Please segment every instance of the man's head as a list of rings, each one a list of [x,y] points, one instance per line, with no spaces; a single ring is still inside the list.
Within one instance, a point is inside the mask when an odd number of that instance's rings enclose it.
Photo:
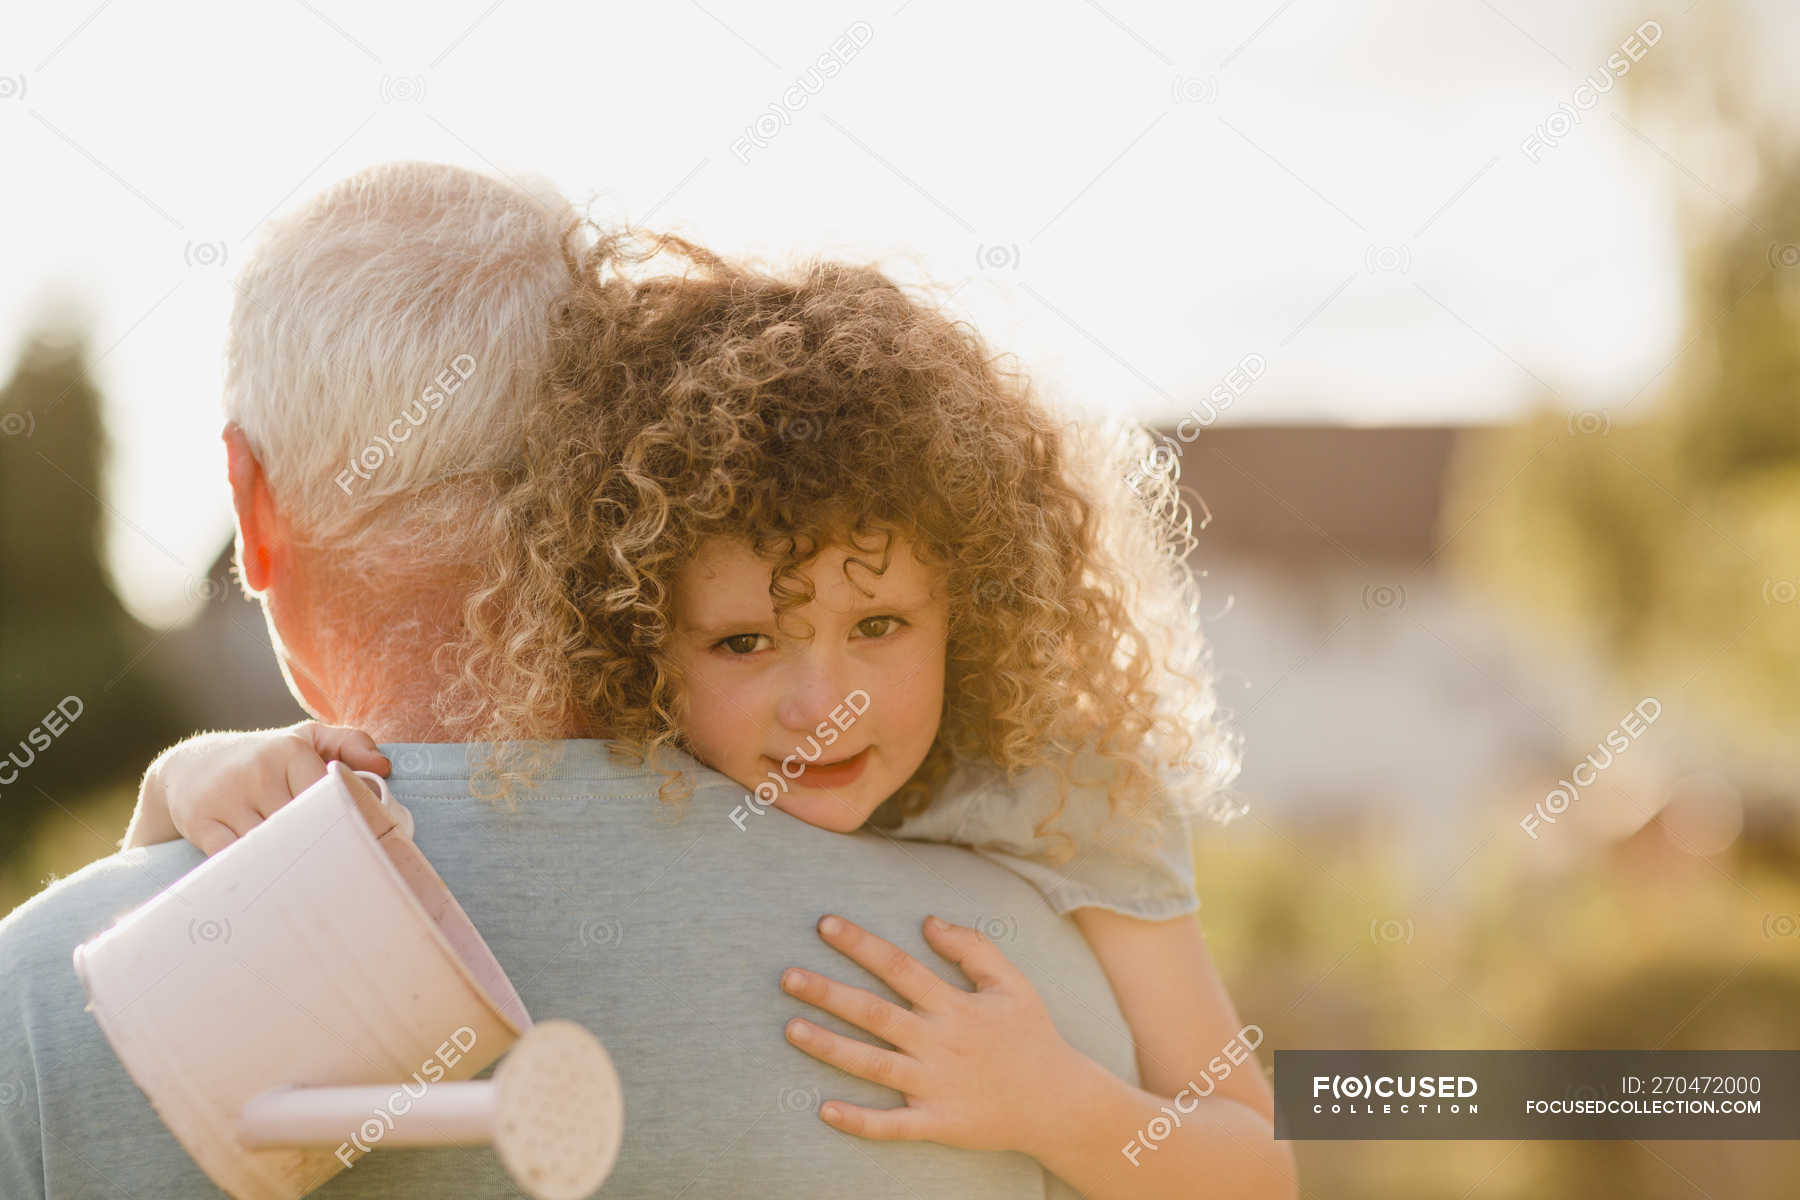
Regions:
[[[465,169],[429,163],[393,163],[358,172],[270,227],[238,278],[227,351],[225,440],[237,523],[239,571],[246,588],[262,600],[282,669],[298,699],[322,719],[379,724],[387,736],[425,738],[419,726],[434,690],[429,651],[454,635],[495,472],[516,461],[524,412],[539,393],[552,305],[570,284],[563,249],[577,218],[565,200],[541,183],[524,188]]]

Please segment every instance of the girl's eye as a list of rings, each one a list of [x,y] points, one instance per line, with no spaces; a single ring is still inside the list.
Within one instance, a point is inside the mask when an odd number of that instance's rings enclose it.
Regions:
[[[758,648],[757,641],[766,635],[751,633],[745,633],[726,637],[717,642],[715,647],[723,647],[733,655],[739,656],[751,654]]]
[[[880,638],[906,624],[903,619],[889,615],[869,617],[858,623],[856,629],[863,637]]]

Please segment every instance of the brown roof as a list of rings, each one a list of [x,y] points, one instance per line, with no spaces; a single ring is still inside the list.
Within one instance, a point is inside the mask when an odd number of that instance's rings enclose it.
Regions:
[[[1277,426],[1216,426],[1198,431],[1198,436],[1181,448],[1181,484],[1202,498],[1213,519],[1201,535],[1201,553],[1225,551],[1252,557],[1353,566],[1356,560],[1419,563],[1431,555],[1446,476],[1459,426],[1356,427],[1281,425]]]

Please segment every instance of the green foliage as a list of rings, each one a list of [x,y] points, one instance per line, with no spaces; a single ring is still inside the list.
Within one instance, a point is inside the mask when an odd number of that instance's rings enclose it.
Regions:
[[[0,398],[0,763],[11,753],[18,779],[0,786],[0,862],[13,856],[46,811],[70,804],[70,795],[108,780],[136,775],[173,732],[159,697],[136,669],[152,644],[152,634],[126,613],[112,590],[101,561],[104,445],[100,398],[87,369],[81,337],[42,331],[29,340]],[[30,743],[31,732],[67,697],[78,698],[64,712],[80,714],[45,747]]]
[[[1753,845],[1711,862],[1688,857],[1656,832],[1624,852],[1554,861],[1513,827],[1414,879],[1396,868],[1392,829],[1281,831],[1252,822],[1197,834],[1202,927],[1240,1018],[1263,1028],[1262,1066],[1269,1069],[1275,1048],[1564,1049],[1760,1049],[1790,1045],[1791,1014],[1800,1002],[1800,946],[1786,918],[1800,911],[1800,881],[1786,861],[1759,861]],[[1780,1196],[1800,1164],[1800,1142],[1297,1142],[1303,1194],[1341,1200],[1520,1200],[1572,1196],[1672,1200],[1700,1196]]]
[[[1743,221],[1695,246],[1689,270],[1691,318],[1684,349],[1653,390],[1634,403],[1576,416],[1540,410],[1519,423],[1468,438],[1445,508],[1448,563],[1478,591],[1498,599],[1526,635],[1578,643],[1631,694],[1677,691],[1733,751],[1791,769],[1799,755],[1792,731],[1800,725],[1800,168],[1799,163],[1781,170],[1759,191]]]

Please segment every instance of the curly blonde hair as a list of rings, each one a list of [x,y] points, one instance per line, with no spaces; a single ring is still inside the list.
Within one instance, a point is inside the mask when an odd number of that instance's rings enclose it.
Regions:
[[[611,230],[566,253],[572,287],[553,312],[550,361],[539,405],[527,416],[523,457],[491,515],[496,551],[465,610],[466,635],[441,712],[489,745],[482,794],[503,796],[534,771],[547,742],[575,729],[610,738],[632,762],[654,761],[661,746],[683,750],[680,677],[671,652],[673,579],[706,537],[742,537],[772,562],[770,592],[778,614],[811,598],[803,568],[827,545],[850,543],[881,558],[879,537],[899,532],[946,574],[949,590],[946,696],[937,740],[897,800],[903,813],[921,812],[957,762],[985,759],[1010,773],[1048,762],[1060,773],[1060,800],[1037,832],[1061,840],[1051,857],[1067,859],[1074,842],[1051,828],[1075,783],[1068,766],[1084,748],[1108,760],[1110,817],[1156,826],[1159,795],[1192,813],[1211,807],[1238,770],[1236,743],[1216,722],[1209,656],[1198,624],[1196,583],[1183,561],[1195,538],[1173,465],[1142,428],[1079,429],[1044,408],[1018,370],[990,353],[979,334],[867,266],[815,260],[781,271],[727,260],[681,237]],[[679,807],[692,788],[685,773],[663,766],[662,799]],[[645,267],[667,256],[679,273]]]

